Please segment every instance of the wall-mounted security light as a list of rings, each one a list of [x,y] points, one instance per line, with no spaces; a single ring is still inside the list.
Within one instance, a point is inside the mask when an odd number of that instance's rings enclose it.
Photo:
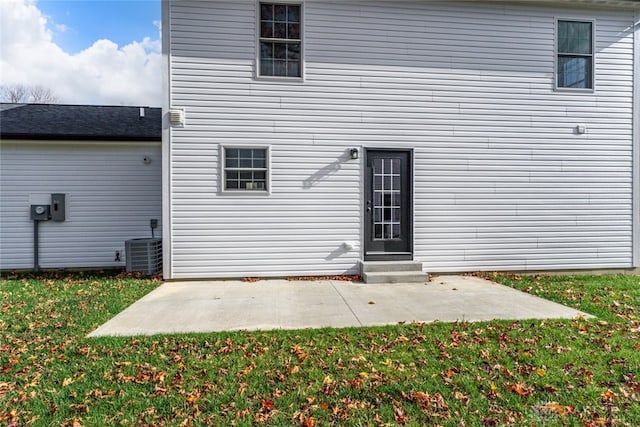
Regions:
[[[586,132],[586,126],[582,124],[578,124],[580,125],[576,125],[575,129],[575,133],[578,134],[585,134]]]
[[[351,148],[349,152],[350,154],[350,158],[354,160],[358,159],[359,157],[359,152],[358,148]]]
[[[152,162],[152,158],[149,156],[144,156],[143,159],[143,163],[146,164],[150,164]]]

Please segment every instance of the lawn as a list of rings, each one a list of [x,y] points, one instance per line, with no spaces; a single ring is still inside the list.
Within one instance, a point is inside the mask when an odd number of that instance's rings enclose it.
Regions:
[[[86,334],[161,283],[153,280],[85,274],[72,275],[22,276],[0,278],[0,425],[255,425],[436,425],[637,426],[640,422],[640,276],[538,276],[490,275],[492,279],[597,315],[596,319],[508,321],[444,324],[411,324],[366,328],[197,334],[145,337],[87,339]]]

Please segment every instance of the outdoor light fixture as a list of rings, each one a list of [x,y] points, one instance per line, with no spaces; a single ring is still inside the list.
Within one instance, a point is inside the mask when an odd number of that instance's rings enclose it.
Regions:
[[[359,152],[358,148],[351,148],[350,151],[350,158],[355,160],[359,158]]]

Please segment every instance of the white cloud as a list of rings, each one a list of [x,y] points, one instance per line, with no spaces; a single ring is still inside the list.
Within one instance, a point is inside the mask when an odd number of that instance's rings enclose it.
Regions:
[[[48,20],[37,7],[35,0],[0,0],[0,7],[0,81],[4,84],[40,85],[53,89],[61,103],[79,104],[130,105],[160,106],[162,93],[161,42],[147,37],[140,41],[134,41],[125,46],[119,46],[109,40],[98,40],[90,47],[75,54],[69,54],[53,42]]]

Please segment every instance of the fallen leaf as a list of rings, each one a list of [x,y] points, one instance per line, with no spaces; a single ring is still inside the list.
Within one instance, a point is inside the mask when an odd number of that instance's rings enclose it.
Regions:
[[[523,397],[529,396],[533,393],[533,389],[532,387],[528,387],[523,383],[520,382],[512,384],[509,388],[510,390]]]

